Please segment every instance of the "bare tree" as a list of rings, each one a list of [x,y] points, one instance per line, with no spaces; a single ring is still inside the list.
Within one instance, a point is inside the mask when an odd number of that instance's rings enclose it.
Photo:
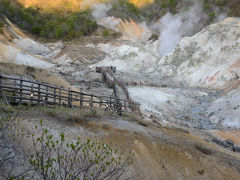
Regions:
[[[23,153],[21,147],[22,137],[24,134],[22,129],[19,129],[19,127],[17,124],[16,119],[18,115],[18,113],[14,111],[12,107],[10,106],[5,105],[1,105],[0,108],[0,177],[8,179],[16,173],[17,174],[21,174],[22,171],[25,166],[25,162],[26,158]]]

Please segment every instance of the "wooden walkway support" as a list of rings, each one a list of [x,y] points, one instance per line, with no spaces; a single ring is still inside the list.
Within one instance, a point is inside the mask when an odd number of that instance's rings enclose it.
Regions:
[[[113,111],[120,112],[119,110],[121,107],[121,111],[125,111],[129,112],[129,108],[133,113],[139,113],[132,110],[132,106],[139,108],[140,104],[134,103],[124,100],[112,97],[102,96],[97,96],[90,94],[74,91],[70,89],[66,89],[46,84],[23,79],[1,74],[0,72],[0,91],[3,91],[7,98],[10,103],[15,104],[29,104],[33,105],[56,106],[62,106],[72,108],[76,107],[85,108],[95,108],[108,110]]]
[[[139,104],[134,101],[130,98],[129,93],[126,86],[114,76],[114,72],[113,72],[111,67],[109,68],[105,68],[105,67],[101,69],[102,74],[104,79],[109,86],[110,87],[114,90],[114,94],[116,99],[115,105],[118,105],[114,108],[117,108],[117,112],[118,111],[120,115],[122,113],[120,112],[124,109],[130,108],[131,111],[140,115],[141,115],[140,106]],[[120,100],[119,96],[120,96],[118,91],[119,91],[118,87],[122,89],[125,95],[126,99],[125,101]],[[101,67],[96,67],[99,68]]]

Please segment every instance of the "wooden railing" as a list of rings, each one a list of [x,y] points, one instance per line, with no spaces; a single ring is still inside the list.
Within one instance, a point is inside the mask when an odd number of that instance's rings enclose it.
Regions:
[[[130,112],[139,113],[139,104],[111,97],[103,96],[96,96],[94,95],[62,88],[46,84],[32,81],[21,78],[18,78],[6,75],[0,74],[0,92],[4,93],[9,103],[16,104],[23,104],[25,103],[30,104],[34,104],[48,106],[62,106],[72,108],[76,107],[85,108],[97,108],[114,111],[118,112],[120,115],[123,111]]]

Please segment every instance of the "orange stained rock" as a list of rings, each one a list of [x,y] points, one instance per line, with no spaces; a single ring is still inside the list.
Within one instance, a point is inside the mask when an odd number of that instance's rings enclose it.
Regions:
[[[227,140],[228,139],[233,141],[236,145],[240,145],[240,130],[223,131],[220,130],[214,130],[213,133],[218,137],[221,139],[223,139]]]
[[[230,71],[237,70],[240,68],[240,56],[239,59],[227,69]]]
[[[140,39],[145,38],[143,37],[147,35],[152,33],[150,31],[147,27],[143,25],[138,24],[132,20],[128,21],[130,22],[126,21],[126,22],[121,21],[119,25],[120,32],[122,32],[122,33],[131,37],[136,37],[134,38]]]

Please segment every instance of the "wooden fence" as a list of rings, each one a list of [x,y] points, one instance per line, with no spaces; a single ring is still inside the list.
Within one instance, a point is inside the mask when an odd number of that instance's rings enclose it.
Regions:
[[[6,75],[0,74],[0,92],[3,92],[9,102],[13,104],[30,104],[35,105],[33,104],[48,106],[62,106],[72,108],[76,107],[85,108],[98,108],[118,112],[120,115],[123,111],[130,112],[139,113],[139,104],[111,97],[103,96],[97,96],[90,94],[70,90],[38,82],[22,79],[24,78],[18,78]]]

